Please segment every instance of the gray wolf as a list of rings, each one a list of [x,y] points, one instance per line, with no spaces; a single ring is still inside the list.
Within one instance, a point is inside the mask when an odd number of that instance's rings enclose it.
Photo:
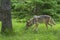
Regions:
[[[44,23],[45,24],[47,29],[48,29],[48,25],[52,26],[51,27],[56,24],[55,23],[55,22],[51,16],[47,15],[38,15],[40,16],[34,15],[33,17],[29,19],[26,23],[26,29],[27,29],[33,25],[35,26],[34,27],[33,31],[34,30],[37,30],[38,26],[40,23]],[[36,25],[34,25],[34,24],[35,24]]]

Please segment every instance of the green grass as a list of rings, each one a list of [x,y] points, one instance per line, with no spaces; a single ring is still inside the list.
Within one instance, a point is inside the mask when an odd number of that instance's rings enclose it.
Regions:
[[[6,35],[8,36],[0,34],[0,40],[60,40],[60,23],[55,23],[57,24],[53,26],[51,30],[51,27],[49,25],[49,29],[46,29],[45,25],[43,24],[39,25],[38,30],[37,32],[32,31],[33,28],[32,27],[26,31],[24,30],[25,28],[25,23],[16,22],[18,21],[15,19],[12,20],[13,28],[15,33],[12,35]],[[1,26],[1,22],[0,24]],[[1,28],[1,27],[0,26],[0,28]]]

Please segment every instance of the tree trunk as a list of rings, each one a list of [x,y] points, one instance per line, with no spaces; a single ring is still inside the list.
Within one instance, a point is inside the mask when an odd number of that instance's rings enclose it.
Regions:
[[[2,30],[0,31],[5,32],[10,31],[8,32],[12,31],[12,25],[11,18],[11,14],[8,12],[3,15],[2,26]]]
[[[12,27],[11,14],[11,9],[10,0],[1,0],[2,4],[1,7],[2,19],[2,27],[1,32],[11,32],[12,31]]]

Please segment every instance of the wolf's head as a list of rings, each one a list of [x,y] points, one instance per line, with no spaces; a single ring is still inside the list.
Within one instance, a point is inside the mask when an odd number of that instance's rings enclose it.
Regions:
[[[27,21],[26,24],[26,29],[27,29],[33,25],[33,19],[31,19]]]

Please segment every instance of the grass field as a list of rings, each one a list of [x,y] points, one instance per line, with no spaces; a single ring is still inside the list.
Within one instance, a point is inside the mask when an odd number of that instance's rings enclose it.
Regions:
[[[51,30],[51,27],[49,25],[49,29],[46,29],[45,25],[43,24],[39,25],[38,30],[37,32],[33,32],[32,30],[32,26],[29,30],[25,31],[24,27],[25,29],[25,23],[16,22],[18,21],[15,19],[12,20],[13,28],[13,29],[15,33],[12,35],[1,35],[0,33],[0,40],[60,40],[60,23],[57,22],[56,25],[55,24]],[[1,25],[1,24],[0,23],[0,25]],[[0,26],[0,28],[1,28],[1,27]]]

